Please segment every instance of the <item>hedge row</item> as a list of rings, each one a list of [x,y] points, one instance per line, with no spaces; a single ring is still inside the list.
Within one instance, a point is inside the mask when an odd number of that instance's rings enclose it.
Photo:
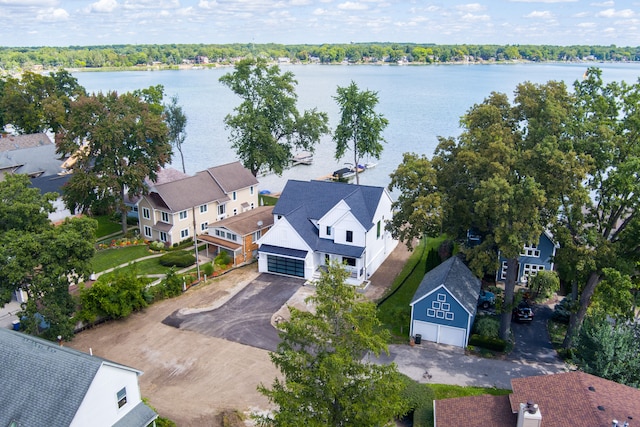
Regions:
[[[501,339],[497,338],[481,336],[476,334],[472,334],[469,341],[469,345],[480,347],[500,352],[504,352],[507,346],[507,342]]]

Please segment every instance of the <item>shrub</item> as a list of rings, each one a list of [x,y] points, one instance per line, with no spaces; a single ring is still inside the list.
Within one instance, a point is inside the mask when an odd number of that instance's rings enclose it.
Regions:
[[[413,427],[427,427],[433,425],[433,416],[434,418],[433,409],[433,402],[428,406],[423,406],[419,408],[414,411],[413,422]]]
[[[181,251],[177,251],[175,252],[169,252],[159,257],[160,264],[164,266],[184,268],[193,265],[195,262],[195,256],[189,252]]]
[[[485,315],[481,316],[477,316],[474,323],[472,331],[473,333],[484,337],[493,338],[499,338],[499,333],[500,321],[496,317]]]
[[[219,266],[224,266],[228,265],[232,262],[231,259],[230,255],[225,251],[221,251],[216,257],[214,261],[215,264]]]
[[[402,381],[404,384],[404,388],[401,393],[402,399],[406,404],[409,411],[413,411],[423,406],[427,406],[431,405],[435,395],[433,390],[427,385],[419,383],[406,376],[401,374]]]
[[[472,334],[469,341],[469,345],[480,347],[491,350],[500,352],[504,352],[506,348],[507,342],[501,339],[481,336],[477,334]]]
[[[213,274],[214,270],[214,268],[212,264],[211,263],[207,263],[203,265],[202,270],[204,275],[210,276]]]
[[[149,248],[152,250],[156,251],[160,251],[165,249],[165,246],[163,242],[157,241],[153,241],[149,243]]]

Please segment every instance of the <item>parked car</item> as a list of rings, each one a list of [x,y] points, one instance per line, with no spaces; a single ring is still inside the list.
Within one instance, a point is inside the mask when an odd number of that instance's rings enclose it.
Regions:
[[[494,305],[495,303],[495,294],[489,291],[481,290],[480,293],[478,301],[478,306],[485,310]]]
[[[523,301],[518,304],[518,306],[513,309],[512,316],[512,320],[519,322],[528,322],[533,321],[534,313],[532,309],[527,302]]]

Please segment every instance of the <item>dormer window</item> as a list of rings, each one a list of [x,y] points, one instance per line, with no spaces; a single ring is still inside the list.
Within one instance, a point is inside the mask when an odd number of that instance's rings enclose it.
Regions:
[[[351,243],[352,241],[353,243],[353,231],[349,230],[347,230],[346,233],[346,241]]]
[[[530,244],[524,246],[523,250],[520,255],[522,256],[531,257],[540,257],[540,252],[536,244]]]
[[[332,230],[331,226],[327,226],[326,229],[326,234],[327,236],[331,236]]]

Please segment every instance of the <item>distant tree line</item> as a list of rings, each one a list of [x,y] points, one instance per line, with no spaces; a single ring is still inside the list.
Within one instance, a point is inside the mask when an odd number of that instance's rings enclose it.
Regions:
[[[0,47],[0,69],[7,71],[30,69],[34,67],[55,68],[117,68],[154,65],[177,66],[186,63],[231,63],[240,58],[263,57],[275,60],[285,58],[293,62],[348,63],[392,63],[400,61],[421,64],[449,62],[506,61],[518,60],[533,61],[576,61],[581,60],[604,61],[640,61],[640,47],[594,46],[583,45],[573,46],[529,45],[447,45],[404,43],[364,43],[311,45],[305,44],[282,45],[278,44],[250,44],[176,44],[154,45],[118,45],[51,47]]]

